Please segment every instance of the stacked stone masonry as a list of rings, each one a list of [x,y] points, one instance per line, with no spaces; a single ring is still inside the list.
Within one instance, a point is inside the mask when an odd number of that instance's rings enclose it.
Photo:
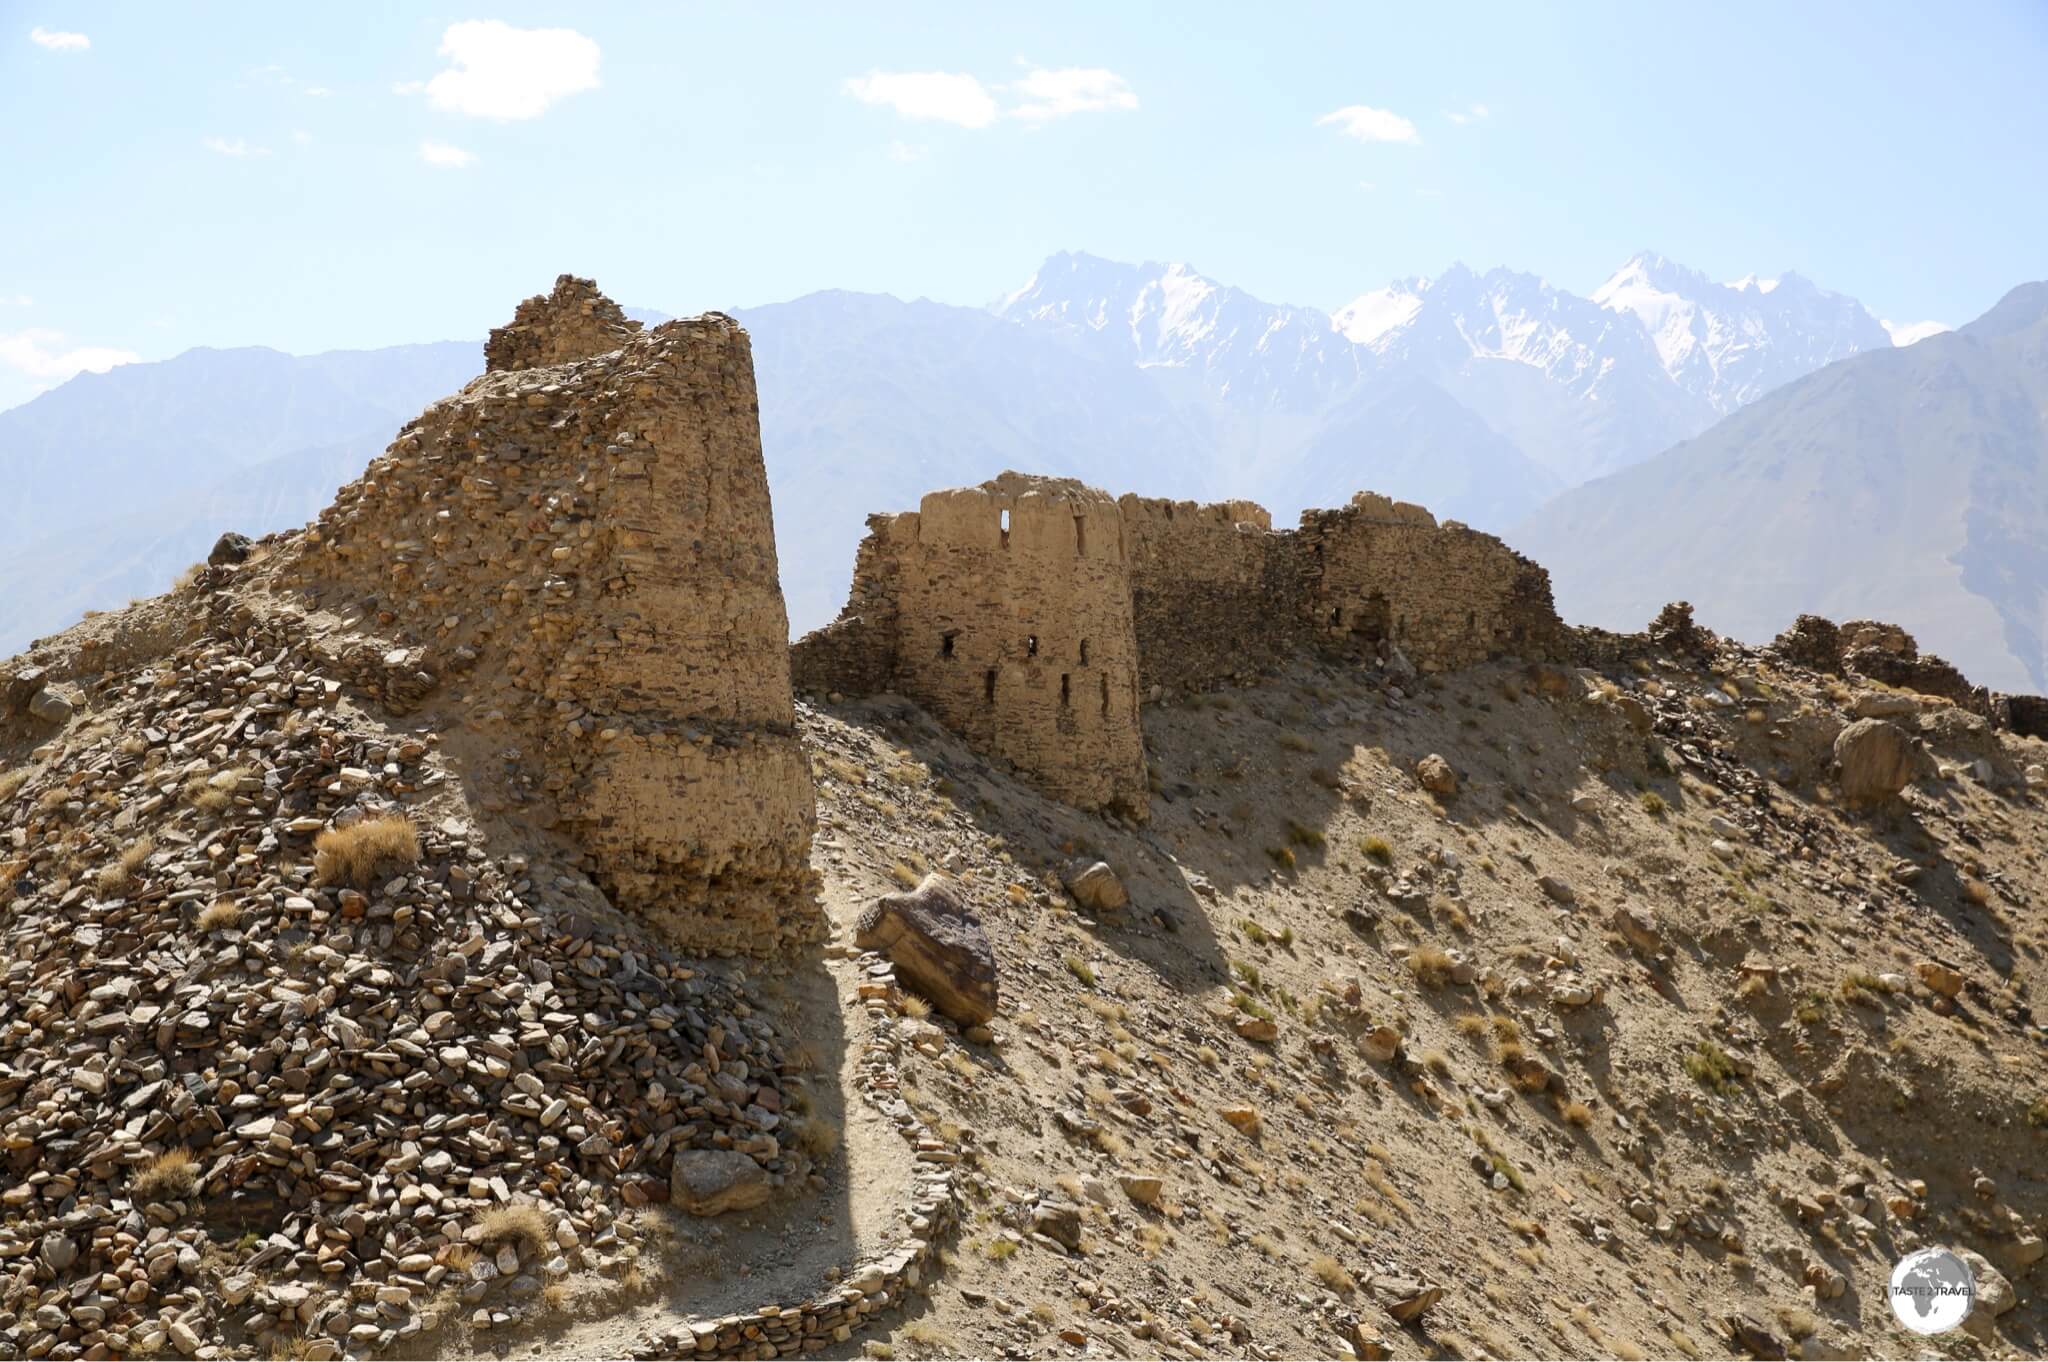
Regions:
[[[357,621],[383,651],[386,701],[416,704],[450,691],[472,729],[502,735],[507,784],[522,794],[517,812],[567,834],[614,903],[647,916],[686,948],[764,953],[822,930],[807,884],[814,792],[794,728],[784,605],[779,583],[748,336],[718,313],[640,331],[585,282],[564,277],[550,298],[529,300],[492,340],[492,371],[425,411],[287,553],[281,573],[305,607]],[[539,356],[546,367],[499,368]]]
[[[1507,653],[1541,660],[1558,656],[1566,641],[1543,570],[1493,538],[1451,521],[1440,525],[1424,509],[1362,492],[1345,509],[1305,512],[1299,530],[1273,532],[1267,512],[1249,501],[1202,505],[1125,496],[1118,502],[1077,482],[1007,473],[979,487],[929,494],[916,513],[870,517],[847,607],[836,622],[803,638],[793,649],[793,679],[808,691],[849,694],[895,691],[917,700],[981,751],[1015,763],[1055,795],[1083,807],[1144,807],[1144,772],[1137,697],[1204,688],[1267,671],[1306,646],[1383,661],[1397,651],[1422,670],[1456,669]]]

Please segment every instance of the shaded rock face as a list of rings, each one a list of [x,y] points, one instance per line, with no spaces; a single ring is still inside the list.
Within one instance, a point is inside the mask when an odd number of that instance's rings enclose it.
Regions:
[[[992,946],[978,918],[960,899],[955,888],[939,875],[929,875],[914,891],[884,895],[861,914],[854,942],[860,949],[877,950],[890,957],[903,981],[960,1025],[977,1025],[993,1018],[998,1000],[996,964]]]
[[[771,1190],[766,1171],[750,1156],[736,1150],[691,1149],[676,1153],[671,1166],[671,1204],[691,1215],[710,1216],[757,1207],[767,1200]]]
[[[1849,725],[1835,738],[1834,753],[1844,796],[1855,804],[1867,806],[1881,803],[1899,794],[1912,779],[1919,757],[1913,738],[1895,725],[1882,719],[1864,719]]]

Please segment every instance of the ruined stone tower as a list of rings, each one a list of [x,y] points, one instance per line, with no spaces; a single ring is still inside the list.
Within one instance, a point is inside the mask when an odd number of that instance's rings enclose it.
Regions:
[[[1108,495],[1076,481],[1005,473],[981,486],[928,493],[917,512],[874,516],[857,563],[852,598],[839,622],[805,640],[797,659],[815,684],[894,690],[916,700],[980,751],[1009,760],[1057,797],[1084,808],[1113,808],[1141,816],[1148,800],[1138,712],[1137,661],[1129,570],[1118,506]]]
[[[735,321],[716,313],[641,330],[586,281],[563,276],[551,296],[528,300],[489,344],[490,372],[425,411],[321,517],[287,576],[310,606],[373,626],[403,675],[427,678],[414,703],[450,705],[508,813],[565,833],[614,904],[652,918],[687,948],[765,952],[821,927],[806,887],[814,792],[794,728],[787,644],[748,337]]]

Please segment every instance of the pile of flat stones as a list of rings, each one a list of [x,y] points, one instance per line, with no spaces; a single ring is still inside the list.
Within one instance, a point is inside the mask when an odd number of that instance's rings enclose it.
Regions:
[[[260,627],[202,638],[151,671],[101,681],[40,749],[0,817],[0,1356],[69,1358],[143,1354],[365,1356],[445,1325],[507,1326],[538,1307],[550,1278],[622,1264],[638,1252],[627,1208],[667,1199],[672,1155],[687,1148],[740,1151],[776,1186],[805,1182],[776,1030],[747,1006],[742,979],[674,958],[610,915],[582,880],[486,847],[464,820],[431,736],[394,733],[349,708],[344,687],[308,653]],[[422,854],[358,887],[320,884],[312,842],[321,831],[394,810],[414,819]]]

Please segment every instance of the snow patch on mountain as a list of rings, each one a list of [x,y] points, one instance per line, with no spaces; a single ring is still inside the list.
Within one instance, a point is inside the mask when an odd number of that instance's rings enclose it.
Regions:
[[[1897,323],[1885,319],[1879,323],[1890,336],[1895,347],[1909,346],[1927,338],[1954,330],[1947,324],[1932,320],[1913,323]]]

